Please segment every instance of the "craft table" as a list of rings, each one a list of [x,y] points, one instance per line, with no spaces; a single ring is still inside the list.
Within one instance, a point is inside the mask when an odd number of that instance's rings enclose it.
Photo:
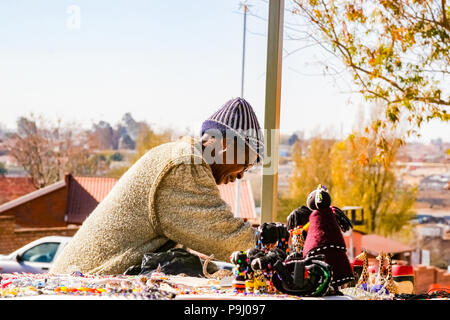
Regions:
[[[0,274],[0,300],[12,299],[17,300],[127,300],[131,299],[146,300],[275,300],[354,300],[349,296],[332,296],[315,298],[311,297],[300,297],[283,294],[266,294],[240,293],[234,292],[231,286],[232,277],[220,280],[185,276],[167,275],[158,273],[149,278],[141,276],[84,276],[37,274]]]

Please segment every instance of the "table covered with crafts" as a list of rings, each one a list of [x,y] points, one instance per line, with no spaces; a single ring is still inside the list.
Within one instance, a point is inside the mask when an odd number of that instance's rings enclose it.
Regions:
[[[319,299],[358,299],[349,295],[322,297],[302,297],[275,292],[271,293],[259,293],[237,292],[232,285],[232,278],[212,279],[179,275],[166,275],[162,273],[153,273],[150,277],[118,275],[114,276],[86,276],[78,272],[68,275],[56,275],[47,273],[41,274],[18,273],[10,274],[0,274],[0,297],[4,299],[133,299],[156,300],[188,300],[204,299],[233,300],[258,299],[271,300],[275,299],[286,300]],[[390,298],[381,296],[377,298]]]
[[[326,261],[319,251],[310,256],[302,256],[303,240],[302,229],[294,228],[289,231],[285,225],[278,223],[269,223],[258,227],[256,247],[245,251],[233,251],[229,262],[214,261],[212,255],[203,260],[199,256],[180,248],[175,248],[162,252],[145,254],[141,265],[132,266],[121,275],[84,274],[79,271],[74,271],[69,274],[60,274],[46,273],[38,274],[24,273],[0,274],[0,299],[31,299],[35,300],[58,299],[128,299],[151,300],[334,300],[398,300],[419,298],[424,299],[448,299],[448,293],[417,296],[404,290],[410,290],[411,284],[404,286],[409,281],[396,282],[392,274],[392,262],[389,254],[379,254],[379,271],[375,278],[370,276],[367,269],[367,256],[364,251],[357,257],[362,263],[359,269],[352,267],[352,280],[342,285],[334,280],[334,269]],[[330,247],[332,251],[344,251],[345,247]],[[326,247],[322,245],[321,250],[326,251]],[[342,261],[334,261],[335,265]],[[383,265],[387,261],[386,269]]]
[[[167,275],[155,272],[150,277],[118,275],[114,276],[86,276],[78,272],[68,275],[16,273],[12,274],[0,274],[0,299],[29,300],[102,299],[172,300],[402,300],[411,299],[412,295],[404,297],[400,295],[388,294],[384,292],[369,292],[357,287],[351,287],[342,289],[344,295],[315,297],[289,295],[278,292],[266,293],[250,293],[246,291],[239,292],[232,287],[232,278],[212,279],[179,275]],[[427,299],[449,299],[441,295],[423,295],[416,298]]]

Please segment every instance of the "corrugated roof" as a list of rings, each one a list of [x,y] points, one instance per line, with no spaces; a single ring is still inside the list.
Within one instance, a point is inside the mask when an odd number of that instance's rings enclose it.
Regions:
[[[77,177],[69,176],[69,182],[68,199],[66,217],[66,222],[71,223],[77,223],[81,224],[103,199],[106,197],[117,181],[118,180],[113,178],[93,177]]]
[[[409,246],[403,244],[397,241],[390,239],[374,234],[369,234],[367,235],[363,235],[361,241],[361,248],[366,250],[370,254],[374,255],[378,255],[381,251],[385,252],[394,253],[399,253],[413,250],[413,248]]]
[[[79,183],[94,199],[100,202],[105,198],[116,183],[117,179],[112,178],[96,177],[74,177],[75,181]]]
[[[256,214],[253,196],[251,188],[249,181],[245,179],[241,179],[240,190],[240,212],[239,216],[253,221],[257,219]],[[231,206],[233,213],[237,212],[235,206],[236,198],[236,182],[229,182],[231,183],[218,185],[219,190],[222,198]]]

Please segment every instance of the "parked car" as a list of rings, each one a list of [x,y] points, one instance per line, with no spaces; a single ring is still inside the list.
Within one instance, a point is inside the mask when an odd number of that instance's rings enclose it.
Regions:
[[[0,273],[11,273],[15,272],[34,273],[44,273],[48,271],[56,257],[60,254],[64,247],[68,244],[72,237],[60,236],[47,236],[34,241],[24,246],[8,255],[0,255]]]
[[[416,214],[416,219],[417,219],[419,224],[434,223],[435,221],[435,220],[434,216],[431,215],[419,214],[417,216]]]

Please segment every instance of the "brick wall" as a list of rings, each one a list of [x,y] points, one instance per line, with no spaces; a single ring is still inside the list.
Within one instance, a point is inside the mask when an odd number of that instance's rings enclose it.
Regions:
[[[15,216],[0,216],[0,254],[7,254],[13,252],[16,245],[15,242],[15,236],[14,232],[15,228]]]
[[[415,280],[415,293],[419,294],[422,293],[426,293],[429,289],[430,285],[437,283],[445,286],[450,287],[450,274],[444,270],[431,266],[427,266],[419,265],[414,268]]]
[[[73,236],[79,228],[79,226],[70,225],[63,227],[34,228],[20,228],[16,229],[16,222],[14,216],[0,216],[0,254],[8,254],[25,245],[42,237],[55,235],[62,236]]]
[[[436,283],[441,284],[448,286],[450,286],[450,273],[440,269],[436,274]]]

